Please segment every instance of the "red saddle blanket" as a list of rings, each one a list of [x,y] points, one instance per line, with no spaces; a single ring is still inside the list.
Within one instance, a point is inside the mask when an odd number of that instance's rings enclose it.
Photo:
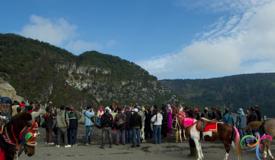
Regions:
[[[203,132],[207,132],[212,131],[213,132],[217,132],[217,122],[212,122],[214,123],[210,122],[208,123],[206,123],[205,127],[203,131]]]

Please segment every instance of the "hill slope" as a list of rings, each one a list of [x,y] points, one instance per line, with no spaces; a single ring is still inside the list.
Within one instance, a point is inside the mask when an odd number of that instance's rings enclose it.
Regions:
[[[98,103],[109,104],[114,101],[116,101],[122,104],[135,103],[151,104],[156,103],[162,103],[170,93],[162,87],[155,77],[148,74],[149,73],[135,64],[114,56],[104,54],[94,51],[82,53],[80,56],[76,56],[69,52],[46,43],[44,43],[12,34],[0,34],[0,76],[14,86],[19,94],[25,97],[33,100],[46,101],[51,100],[58,105],[63,104],[83,105],[91,102]]]
[[[162,80],[161,83],[166,87],[170,89],[178,95],[182,99],[187,103],[195,105],[208,106],[230,106],[234,108],[251,106],[254,105],[259,105],[266,114],[271,115],[275,113],[275,73],[267,73],[263,74],[255,74],[239,75],[220,78],[207,79],[193,80]]]

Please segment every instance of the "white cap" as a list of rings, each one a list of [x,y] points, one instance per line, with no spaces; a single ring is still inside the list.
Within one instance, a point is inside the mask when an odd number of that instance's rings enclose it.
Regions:
[[[138,109],[136,108],[133,109],[134,112],[138,112]]]

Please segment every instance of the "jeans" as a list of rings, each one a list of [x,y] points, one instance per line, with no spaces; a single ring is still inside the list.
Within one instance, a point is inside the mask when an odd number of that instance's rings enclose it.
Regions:
[[[119,129],[115,132],[117,132],[116,135],[116,144],[119,144],[121,141],[121,144],[125,144],[125,129]]]
[[[85,134],[85,143],[88,144],[89,143],[90,145],[91,141],[92,131],[93,130],[92,126],[85,126],[86,131]]]
[[[132,142],[133,146],[141,145],[140,144],[140,128],[133,128],[132,131],[132,141],[133,143]]]
[[[57,133],[58,136],[56,137],[58,137],[57,142],[58,146],[59,145],[61,144],[61,140],[64,139],[64,145],[67,145],[68,144],[67,129],[68,128],[58,128]]]
[[[53,130],[52,128],[46,128],[46,142],[48,143],[52,143],[53,142],[52,138]]]
[[[130,129],[126,129],[125,132],[126,143],[128,144],[132,143],[132,130]]]
[[[155,125],[153,126],[154,138],[154,143],[156,144],[160,144],[161,142],[161,125]]]
[[[69,144],[73,145],[76,144],[77,138],[77,129],[75,128],[70,128],[69,131]]]
[[[105,127],[103,128],[102,129],[102,140],[101,147],[104,147],[106,139],[106,134],[107,136],[110,148],[112,145],[112,131],[111,127]]]

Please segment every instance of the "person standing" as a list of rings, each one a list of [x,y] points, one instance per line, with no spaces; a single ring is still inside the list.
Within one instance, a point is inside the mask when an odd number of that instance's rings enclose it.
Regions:
[[[111,109],[108,107],[106,107],[105,110],[105,112],[101,117],[102,134],[101,141],[102,139],[102,142],[100,148],[104,149],[105,142],[106,136],[108,137],[109,147],[110,148],[112,148],[112,130],[113,122],[113,118],[111,114]]]
[[[125,145],[125,130],[126,116],[122,111],[122,110],[119,106],[117,109],[118,112],[116,116],[115,115],[114,123],[116,131],[116,142],[117,146],[121,141],[121,144]]]
[[[78,121],[78,117],[76,112],[74,108],[72,107],[70,107],[69,110],[68,114],[69,120],[69,144],[73,146],[74,145],[76,144],[77,139],[77,135]]]
[[[153,123],[153,127],[154,143],[156,144],[160,144],[161,142],[161,129],[163,117],[159,109],[155,109],[155,113],[154,115],[151,119],[151,123]]]
[[[127,106],[125,109],[125,112],[124,112],[126,116],[125,133],[126,143],[126,144],[130,144],[132,141],[132,137],[131,139],[132,135],[132,132],[130,126],[130,119],[132,115],[132,113],[130,107]]]
[[[240,135],[242,138],[245,134],[246,124],[247,123],[246,120],[246,116],[243,110],[243,108],[239,108],[238,112],[236,113],[238,114],[237,117],[236,121],[236,125],[240,133]]]
[[[46,133],[46,144],[53,145],[54,145],[52,137],[53,135],[54,119],[54,114],[52,108],[52,106],[47,106],[46,111],[47,112],[43,115],[44,121],[44,126],[42,127],[45,127]]]
[[[85,130],[85,145],[87,145],[91,144],[91,138],[92,134],[93,126],[94,125],[91,119],[95,114],[91,106],[87,106],[86,108],[87,109],[83,111],[84,120]]]
[[[172,131],[173,125],[172,127],[173,123],[172,113],[173,115],[172,110],[172,108],[170,104],[168,104],[167,106],[168,120],[167,118],[168,121],[167,126],[168,130],[167,130],[169,135],[172,135]]]
[[[130,119],[130,127],[132,130],[132,146],[130,147],[140,147],[140,132],[141,134],[140,130],[142,127],[142,119],[141,117],[138,113],[138,108],[134,108],[133,111],[134,112]]]
[[[139,112],[138,113],[141,117],[142,124],[141,131],[141,142],[146,142],[145,139],[145,117],[146,119],[145,114],[145,107],[142,107],[138,106]]]
[[[67,131],[69,121],[67,113],[65,110],[65,106],[63,104],[60,108],[60,110],[57,114],[56,121],[57,119],[57,133],[58,137],[57,142],[57,147],[59,148],[61,143],[61,139],[63,139],[63,141],[66,149],[67,148],[72,146],[68,144]]]

